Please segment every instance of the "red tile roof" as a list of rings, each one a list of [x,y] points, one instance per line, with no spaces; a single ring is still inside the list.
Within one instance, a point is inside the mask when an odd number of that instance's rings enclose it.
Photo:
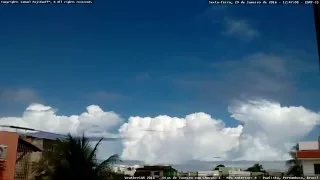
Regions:
[[[300,150],[302,151],[297,151],[296,155],[298,156],[296,157],[300,159],[301,157],[302,159],[305,158],[320,158],[320,150]]]

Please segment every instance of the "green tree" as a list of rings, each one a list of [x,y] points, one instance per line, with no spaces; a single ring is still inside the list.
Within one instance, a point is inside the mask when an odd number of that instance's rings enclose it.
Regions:
[[[254,172],[261,172],[265,173],[266,172],[261,164],[257,163],[247,169],[247,171]]]
[[[217,165],[214,169],[215,170],[219,170],[220,167],[226,167],[222,164]]]
[[[120,179],[120,175],[113,173],[110,168],[110,164],[119,161],[118,155],[113,155],[107,159],[100,163],[98,161],[96,157],[97,149],[103,139],[100,139],[94,147],[92,148],[89,143],[89,139],[84,136],[80,137],[75,137],[68,135],[67,139],[58,142],[53,151],[45,151],[43,157],[39,162],[34,165],[34,171],[38,173],[46,175],[50,179],[55,180],[59,179],[60,180],[97,180],[116,179]]]
[[[296,145],[292,147],[291,152],[290,150],[289,154],[291,157],[291,159],[287,161],[286,160],[286,164],[288,168],[287,175],[298,176],[296,177],[301,176],[303,176],[302,166],[301,161],[297,158],[296,153],[299,149],[299,145],[297,143]]]

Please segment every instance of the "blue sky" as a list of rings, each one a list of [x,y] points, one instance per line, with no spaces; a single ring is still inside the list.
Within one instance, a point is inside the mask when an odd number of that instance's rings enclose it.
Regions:
[[[92,5],[63,5],[59,6],[43,5],[0,5],[0,12],[0,73],[0,87],[4,93],[0,97],[0,116],[18,116],[31,102],[38,102],[58,108],[60,114],[68,115],[81,113],[87,105],[96,104],[104,109],[117,111],[126,118],[133,115],[152,116],[163,114],[174,116],[182,116],[195,112],[205,112],[225,120],[228,125],[234,126],[235,122],[229,118],[227,107],[235,99],[253,97],[265,98],[277,101],[284,105],[302,106],[315,111],[319,110],[319,85],[318,67],[314,25],[311,6],[209,6],[205,0],[149,1],[97,1]]]

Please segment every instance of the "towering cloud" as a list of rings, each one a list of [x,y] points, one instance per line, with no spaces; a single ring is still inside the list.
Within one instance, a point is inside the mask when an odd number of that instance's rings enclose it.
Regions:
[[[131,136],[135,136],[139,139],[131,142],[124,142],[123,158],[140,159],[150,162],[172,162],[183,161],[192,159],[207,160],[214,160],[220,157],[219,160],[273,160],[288,159],[287,153],[293,144],[306,135],[317,125],[320,123],[320,114],[311,111],[302,107],[282,107],[279,103],[262,100],[257,101],[237,102],[228,108],[232,118],[238,120],[241,125],[234,127],[226,127],[222,120],[218,120],[205,113],[197,113],[188,115],[184,118],[176,118],[165,116],[159,116],[154,118],[148,117],[131,117],[120,129],[120,133]]]
[[[229,127],[221,120],[202,112],[194,113],[181,118],[164,115],[155,117],[130,117],[125,123],[119,115],[113,112],[105,112],[98,106],[92,105],[87,107],[87,111],[79,115],[65,116],[57,115],[56,110],[51,107],[38,104],[32,104],[25,111],[21,117],[4,117],[0,118],[0,124],[21,126],[34,128],[57,133],[79,133],[85,130],[90,134],[106,136],[118,128],[119,134],[122,136],[131,137],[131,139],[120,141],[123,149],[119,152],[124,159],[139,160],[145,161],[149,163],[177,163],[189,160],[276,160],[288,158],[287,152],[293,144],[306,135],[316,126],[320,124],[320,114],[309,110],[303,107],[283,107],[279,103],[263,100],[258,100],[254,101],[239,101],[227,107],[232,119],[238,120],[239,124],[233,127]],[[100,154],[105,157],[108,150],[113,147],[102,145],[100,149]]]

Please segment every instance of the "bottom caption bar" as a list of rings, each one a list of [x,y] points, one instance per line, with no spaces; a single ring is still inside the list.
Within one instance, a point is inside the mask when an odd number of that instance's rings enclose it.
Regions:
[[[320,176],[315,176],[297,177],[284,177],[269,176],[257,177],[242,177],[238,176],[234,177],[233,176],[223,177],[204,177],[200,176],[196,177],[188,176],[190,177],[162,177],[143,176],[139,177],[126,177],[124,178],[129,180],[132,179],[151,180],[212,180],[210,179],[217,180],[320,180]]]

